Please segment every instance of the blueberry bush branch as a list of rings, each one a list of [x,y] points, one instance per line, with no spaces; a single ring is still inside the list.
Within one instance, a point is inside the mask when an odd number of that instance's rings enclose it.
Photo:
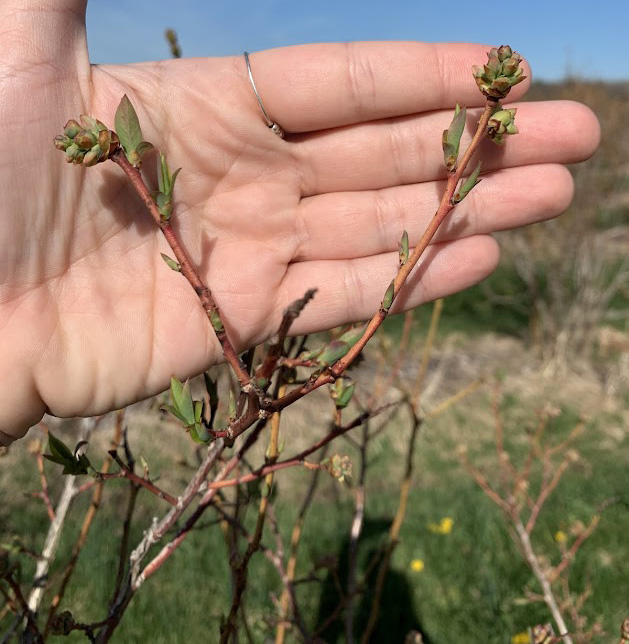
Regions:
[[[410,252],[407,231],[403,232],[400,243],[398,271],[385,293],[378,310],[364,329],[353,331],[311,356],[314,362],[305,362],[318,367],[305,382],[277,399],[270,399],[263,392],[279,362],[283,339],[289,331],[290,325],[314,294],[312,290],[292,307],[293,313],[285,315],[277,339],[258,368],[256,378],[262,390],[254,386],[249,372],[239,357],[229,337],[217,306],[208,287],[195,269],[172,226],[174,185],[179,171],[171,172],[162,153],[158,171],[159,190],[151,193],[141,174],[142,157],[153,149],[153,145],[143,140],[138,117],[128,98],[124,96],[116,113],[116,132],[109,130],[101,121],[82,114],[80,124],[73,119],[67,123],[63,134],[55,138],[55,147],[66,152],[66,160],[76,165],[91,166],[109,159],[121,167],[169,244],[176,259],[163,256],[166,263],[186,278],[194,290],[222,347],[225,358],[230,365],[249,401],[244,412],[231,419],[227,429],[216,431],[203,431],[200,413],[194,405],[195,414],[188,418],[187,428],[193,428],[197,438],[205,442],[222,436],[231,441],[261,418],[283,409],[320,386],[334,382],[355,360],[387,316],[401,289],[446,217],[469,193],[479,181],[480,162],[468,177],[464,178],[467,167],[483,139],[489,138],[502,145],[505,136],[518,133],[514,121],[516,109],[502,109],[499,101],[506,98],[512,86],[524,80],[520,56],[505,45],[490,50],[487,64],[475,67],[473,71],[477,85],[486,98],[486,104],[471,141],[464,153],[460,154],[460,142],[466,123],[466,110],[457,105],[452,123],[443,135],[444,163],[448,173],[447,184],[436,213],[415,248]]]
[[[326,470],[341,482],[351,475],[351,461],[338,453],[312,462],[305,459],[355,427],[364,426],[365,450],[374,433],[364,424],[384,410],[403,401],[413,412],[415,420],[407,457],[411,459],[420,424],[416,399],[426,371],[422,369],[413,393],[406,387],[402,400],[377,408],[374,394],[362,412],[347,424],[342,422],[342,412],[354,398],[355,383],[344,375],[390,312],[397,297],[447,215],[463,200],[480,180],[480,162],[470,174],[467,170],[482,141],[488,138],[501,145],[507,136],[516,134],[515,109],[503,109],[500,104],[512,87],[524,79],[518,55],[506,46],[490,50],[487,64],[473,69],[475,81],[487,100],[468,148],[461,152],[460,144],[467,120],[466,109],[457,105],[451,125],[443,134],[442,141],[447,183],[437,211],[415,248],[410,248],[408,232],[401,231],[398,269],[368,325],[344,330],[325,345],[313,349],[288,338],[293,323],[316,294],[314,287],[286,309],[277,331],[265,351],[250,351],[246,360],[241,359],[228,334],[224,320],[210,290],[191,261],[174,228],[176,201],[173,192],[180,169],[172,172],[163,154],[159,153],[157,191],[151,191],[142,171],[143,157],[155,148],[143,139],[138,117],[128,98],[124,96],[115,115],[115,132],[91,116],[82,115],[79,122],[71,119],[54,142],[71,164],[88,167],[111,160],[121,168],[169,245],[173,256],[161,255],[168,266],[184,276],[196,294],[238,384],[226,414],[220,409],[217,383],[206,374],[207,398],[195,401],[190,383],[171,378],[171,404],[163,408],[180,421],[190,436],[205,452],[190,482],[178,496],[166,492],[152,482],[145,467],[144,476],[134,473],[133,458],[121,459],[113,447],[106,467],[98,473],[84,454],[72,451],[50,434],[48,459],[63,465],[65,474],[91,474],[98,493],[109,479],[128,479],[130,494],[117,578],[106,619],[88,626],[76,623],[64,613],[54,615],[58,602],[52,607],[46,632],[77,629],[94,634],[94,641],[108,642],[132,598],[146,580],[158,571],[190,534],[208,508],[217,508],[225,488],[244,489],[244,484],[264,480],[266,496],[260,500],[255,530],[248,536],[245,554],[232,568],[235,584],[231,607],[222,631],[222,642],[236,637],[238,617],[244,618],[243,605],[249,561],[261,545],[263,527],[272,510],[268,496],[275,471],[299,466],[313,471],[313,481],[321,470]],[[334,404],[334,421],[324,436],[293,456],[280,461],[279,412],[318,388],[329,383]],[[166,501],[172,507],[146,530],[138,545],[128,554],[128,526],[140,488]],[[296,544],[292,544],[288,569],[281,558],[278,569],[284,585],[277,639],[282,642],[290,611],[302,635],[306,632],[300,621],[294,591]],[[271,441],[264,464],[243,475],[240,470],[248,454],[271,419]],[[409,464],[402,485],[399,512],[390,534],[390,551],[396,545],[408,498],[412,468]],[[223,455],[239,435],[250,430],[229,459]],[[390,554],[381,561],[379,576],[385,575]],[[225,514],[224,521],[238,523],[237,509],[233,515]],[[360,593],[364,585],[354,580],[351,591]],[[401,359],[389,381],[398,380]],[[151,550],[162,542],[161,549],[152,553],[148,563],[144,562]],[[351,595],[348,616],[350,634],[352,629]],[[114,460],[120,468],[117,472],[108,471]],[[373,606],[375,622],[380,597]],[[214,430],[216,419],[222,419],[222,426]],[[175,56],[176,39],[169,39]],[[458,401],[455,395],[446,406]]]

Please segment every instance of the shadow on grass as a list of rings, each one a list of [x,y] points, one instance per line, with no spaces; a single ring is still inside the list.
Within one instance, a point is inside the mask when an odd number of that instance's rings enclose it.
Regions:
[[[377,624],[370,638],[370,642],[404,642],[409,632],[414,631],[421,633],[425,644],[432,644],[422,628],[422,620],[416,611],[412,588],[405,575],[389,567],[386,576],[381,596]],[[378,545],[386,542],[391,520],[386,518],[369,518],[365,517],[359,548],[358,571],[365,570],[376,556],[377,564],[372,566],[364,584],[364,591],[360,595],[355,607],[354,632],[357,642],[365,631],[372,609],[377,577],[382,555]],[[350,540],[348,535],[340,544],[337,554],[337,566],[328,572],[321,589],[317,614],[317,624],[323,624],[333,613],[341,601],[341,597],[338,591],[339,586],[345,590],[349,571],[349,554]],[[332,643],[345,641],[344,612],[332,622],[319,634],[323,641]]]

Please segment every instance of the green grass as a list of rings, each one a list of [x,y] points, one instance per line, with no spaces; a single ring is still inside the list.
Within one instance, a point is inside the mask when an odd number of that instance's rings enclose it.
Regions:
[[[525,589],[539,590],[506,529],[501,513],[460,467],[454,454],[456,444],[465,439],[473,462],[486,467],[492,462],[491,432],[468,413],[452,411],[438,423],[427,426],[417,448],[415,488],[384,592],[380,623],[372,641],[399,642],[410,628],[420,627],[430,643],[502,644],[531,624],[550,619],[543,605],[522,603]],[[225,543],[217,525],[192,534],[165,567],[144,586],[132,603],[113,641],[130,644],[216,641],[220,619],[229,604],[229,574]],[[610,417],[590,424],[578,444],[583,459],[567,474],[541,516],[533,538],[554,563],[560,554],[552,535],[579,520],[585,523],[603,500],[616,495],[626,499],[627,438],[610,448],[605,439],[605,424],[619,421]],[[616,505],[606,511],[597,531],[581,550],[572,569],[571,584],[578,593],[590,582],[593,592],[583,612],[591,619],[601,619],[608,633],[615,633],[625,614],[629,566],[626,537],[629,515],[626,506]],[[104,618],[117,564],[117,547],[126,496],[123,484],[111,483],[64,604],[82,622]],[[352,491],[326,477],[304,527],[298,575],[307,575],[315,563],[336,557],[341,580],[347,565],[347,539],[352,511]],[[380,456],[372,462],[359,568],[364,571],[371,554],[384,542],[396,506],[401,454],[387,438],[380,445]],[[267,619],[275,612],[270,594],[282,591],[275,570],[260,553],[253,559],[246,601],[248,619],[257,643],[271,634]],[[0,510],[0,542],[17,533],[29,547],[40,549],[48,521],[39,503],[8,495]],[[338,600],[330,571],[322,564],[316,571],[324,584],[302,584],[297,588],[307,622],[311,625],[327,616]],[[277,515],[286,543],[307,475],[302,472],[278,474]],[[531,421],[530,410],[523,410],[515,397],[506,397],[503,404],[507,442],[517,456],[523,449],[521,428]],[[87,505],[88,498],[79,500],[66,525],[54,573],[66,559]],[[26,456],[14,465],[11,488],[29,490],[38,487],[32,464]],[[161,506],[144,494],[132,537],[134,544]],[[547,432],[553,442],[567,435],[578,417],[569,409],[550,423]],[[363,627],[370,610],[371,578],[365,599],[357,605],[357,633]],[[427,527],[447,516],[455,520],[451,534],[435,534]],[[335,624],[322,635],[326,642],[344,642],[341,625]],[[424,570],[414,573],[410,563],[417,558],[424,562]],[[253,507],[244,519],[250,527],[256,517]],[[25,563],[24,579],[31,577],[33,564]],[[76,633],[64,641],[87,641]],[[488,402],[480,395],[475,406],[482,408]],[[271,545],[273,540],[267,529],[264,540]]]

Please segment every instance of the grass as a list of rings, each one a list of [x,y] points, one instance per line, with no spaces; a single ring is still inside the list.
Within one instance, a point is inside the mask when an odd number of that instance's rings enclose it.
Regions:
[[[504,643],[531,624],[549,620],[543,605],[522,603],[525,589],[537,590],[536,584],[511,540],[499,511],[460,467],[454,454],[457,443],[468,442],[472,461],[486,467],[492,462],[491,431],[472,412],[452,410],[442,419],[427,426],[417,449],[415,488],[385,590],[379,625],[373,641],[401,641],[410,628],[421,628],[428,642]],[[223,612],[229,604],[229,574],[226,549],[220,530],[215,525],[192,535],[167,565],[138,593],[113,641],[132,644],[213,641]],[[586,523],[600,502],[614,495],[625,496],[624,481],[629,444],[626,438],[612,444],[605,440],[605,423],[618,420],[604,417],[590,425],[578,444],[584,459],[568,473],[542,515],[534,536],[551,560],[557,560],[559,549],[552,536],[578,520]],[[601,619],[608,633],[615,633],[626,611],[626,593],[620,592],[629,575],[626,541],[628,508],[616,505],[607,510],[596,533],[585,545],[575,561],[571,582],[577,592],[590,582],[593,590],[584,612],[591,619]],[[109,485],[105,504],[100,511],[64,604],[82,621],[102,619],[111,593],[117,562],[117,546],[126,494],[122,484]],[[305,524],[298,575],[308,575],[315,563],[336,558],[342,580],[352,508],[351,490],[326,477]],[[380,445],[380,456],[372,465],[359,567],[364,571],[370,554],[384,541],[396,505],[400,458],[399,449],[388,439]],[[36,502],[23,503],[17,491],[37,489],[37,480],[27,455],[12,455],[14,480],[3,488],[17,490],[2,503],[0,541],[18,533],[29,547],[39,549],[48,523],[42,507]],[[253,559],[246,603],[248,620],[256,642],[271,634],[268,621],[274,610],[271,595],[281,591],[275,571],[260,553]],[[323,584],[301,584],[298,589],[308,624],[327,616],[336,601],[333,579],[325,565],[315,569]],[[306,476],[305,472],[278,474],[278,518],[284,538],[288,538]],[[521,428],[531,414],[524,413],[517,396],[506,397],[503,406],[508,431],[507,436],[516,453],[522,442]],[[65,562],[88,500],[81,498],[66,525],[58,562]],[[145,495],[131,541],[136,543],[160,505]],[[576,412],[568,408],[547,430],[554,442],[574,427]],[[454,522],[450,534],[434,534],[427,526],[449,516]],[[335,624],[322,635],[326,642],[343,642],[342,626]],[[369,596],[358,607],[358,633],[370,610]],[[420,559],[425,565],[421,572],[412,571],[411,562]],[[481,395],[473,407],[480,410],[489,403]],[[24,579],[32,576],[32,564],[24,566]],[[255,517],[253,508],[244,520],[249,526]],[[84,637],[74,634],[66,642],[86,641]],[[267,530],[264,540],[273,543]]]

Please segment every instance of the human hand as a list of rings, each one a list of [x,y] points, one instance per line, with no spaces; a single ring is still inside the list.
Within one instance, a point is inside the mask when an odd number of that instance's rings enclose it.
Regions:
[[[221,309],[228,331],[239,350],[265,341],[276,329],[284,308],[311,286],[320,290],[295,324],[294,333],[308,333],[368,317],[376,310],[398,264],[397,243],[404,228],[415,243],[435,211],[445,177],[440,139],[457,101],[470,109],[484,104],[470,70],[484,59],[488,47],[462,44],[370,43],[308,45],[266,51],[251,55],[252,72],[268,113],[289,133],[283,142],[265,127],[241,57],[184,59],[134,65],[90,66],[85,37],[85,0],[5,0],[0,8],[4,34],[0,44],[0,122],[7,141],[0,151],[0,183],[4,200],[0,230],[0,442],[9,443],[48,412],[62,417],[103,413],[164,390],[173,374],[184,379],[221,360],[220,347],[189,284],[165,265],[159,254],[168,247],[119,169],[108,163],[89,170],[67,167],[51,140],[68,118],[86,112],[112,127],[115,108],[125,92],[138,111],[145,138],[164,150],[172,168],[182,166],[175,193],[176,226],[184,244]],[[521,103],[517,117],[520,133],[500,149],[489,143],[482,151],[484,180],[451,214],[393,307],[409,308],[467,287],[485,278],[497,264],[498,249],[490,233],[556,216],[570,203],[573,180],[561,164],[583,160],[595,150],[599,135],[598,123],[588,108],[569,102]],[[524,95],[527,81],[512,89],[510,102]]]

